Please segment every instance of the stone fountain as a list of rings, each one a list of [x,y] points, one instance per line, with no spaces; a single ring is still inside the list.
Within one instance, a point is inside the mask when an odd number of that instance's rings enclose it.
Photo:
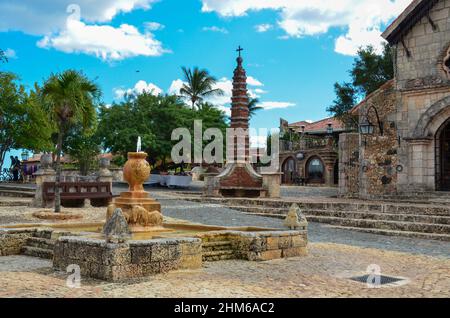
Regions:
[[[117,208],[121,209],[124,216],[128,223],[131,233],[155,231],[162,229],[163,217],[161,213],[161,207],[160,203],[150,197],[150,194],[144,190],[143,183],[147,180],[150,175],[150,164],[146,161],[147,155],[145,152],[129,152],[128,159],[123,169],[125,181],[129,184],[129,191],[120,193],[120,197],[116,198],[108,208],[106,217],[107,221],[112,217],[114,212]],[[139,142],[138,149],[139,150]]]

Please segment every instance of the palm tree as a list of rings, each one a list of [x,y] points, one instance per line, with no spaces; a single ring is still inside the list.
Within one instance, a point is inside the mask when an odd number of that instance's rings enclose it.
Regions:
[[[224,92],[220,89],[214,88],[215,84],[217,82],[215,78],[209,75],[208,71],[203,69],[201,71],[197,66],[193,70],[182,67],[182,71],[183,71],[186,82],[180,90],[180,94],[190,100],[192,104],[192,109],[195,109],[195,105],[200,102],[206,97],[218,95],[223,95]]]
[[[55,188],[55,213],[61,212],[60,188],[61,174],[61,155],[64,135],[70,127],[76,124],[81,124],[84,129],[88,129],[95,122],[96,112],[94,102],[101,94],[100,88],[83,74],[73,70],[68,70],[60,74],[52,74],[49,79],[45,82],[42,93],[47,110],[58,127],[57,142],[56,177]]]
[[[258,111],[263,109],[263,107],[259,106],[258,107],[259,101],[257,98],[251,98],[249,95],[249,102],[248,106],[249,112],[249,117],[252,118],[255,114]]]
[[[8,59],[5,52],[1,49],[0,50],[0,62],[5,63],[9,62],[8,61]]]

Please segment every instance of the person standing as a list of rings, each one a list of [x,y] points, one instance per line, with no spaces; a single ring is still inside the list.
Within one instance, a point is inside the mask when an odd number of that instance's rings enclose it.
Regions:
[[[19,181],[19,175],[21,168],[21,163],[18,157],[17,156],[14,158],[13,171],[13,181],[15,182]]]

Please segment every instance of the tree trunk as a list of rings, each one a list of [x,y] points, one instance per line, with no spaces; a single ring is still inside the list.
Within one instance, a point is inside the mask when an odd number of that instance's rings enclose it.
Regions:
[[[55,191],[54,189],[55,197],[55,208],[54,212],[56,213],[60,213],[61,211],[61,198],[60,194],[61,172],[61,157],[62,149],[63,133],[61,129],[58,134],[57,154],[56,167],[56,172]]]

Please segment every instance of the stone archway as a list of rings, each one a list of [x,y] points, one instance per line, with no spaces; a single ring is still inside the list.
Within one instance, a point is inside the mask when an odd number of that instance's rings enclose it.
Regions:
[[[414,190],[423,190],[428,191],[432,190],[443,191],[450,191],[450,185],[446,184],[446,174],[450,172],[443,163],[443,159],[448,153],[442,152],[445,140],[447,124],[450,119],[450,96],[447,96],[429,107],[426,112],[422,114],[414,130],[411,138],[406,138],[410,146],[409,153],[409,160],[410,164],[408,168],[410,181],[408,186],[418,187]]]
[[[282,183],[285,184],[293,184],[294,182],[296,167],[296,163],[294,158],[293,157],[289,157],[283,162],[282,167],[282,172],[283,174],[282,179]]]
[[[307,183],[314,184],[323,184],[325,183],[325,179],[326,167],[323,161],[320,157],[316,156],[313,156],[307,161],[306,166],[306,173]]]
[[[435,137],[436,153],[436,190],[441,191],[450,191],[450,117],[440,128],[437,133]]]
[[[437,131],[442,125],[450,116],[450,96],[447,96],[434,104],[430,107],[427,110],[420,118],[413,132],[412,139],[419,139],[430,138],[434,137]]]

